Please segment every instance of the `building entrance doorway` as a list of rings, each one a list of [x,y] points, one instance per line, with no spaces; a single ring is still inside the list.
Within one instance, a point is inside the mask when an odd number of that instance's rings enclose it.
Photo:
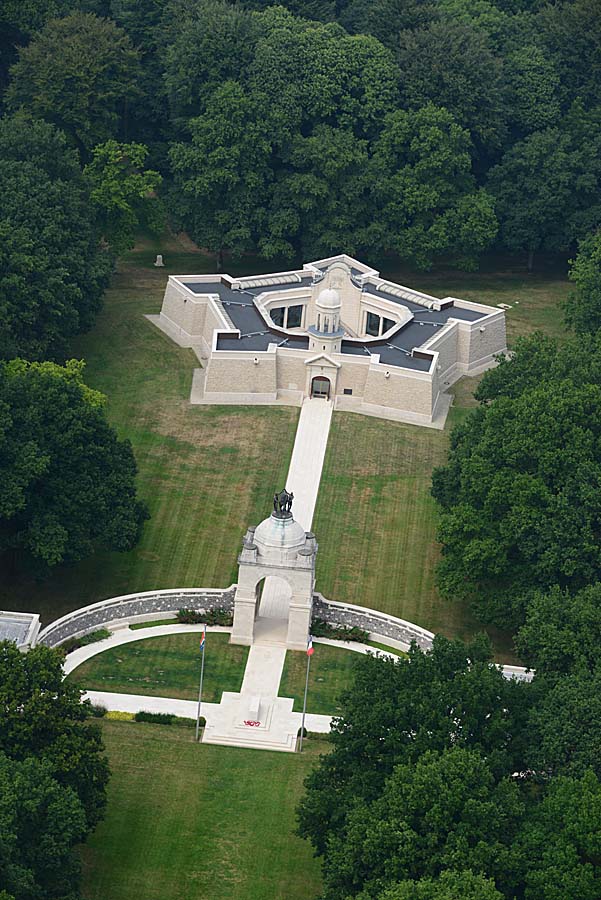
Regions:
[[[327,377],[321,376],[317,376],[312,379],[311,386],[311,397],[316,398],[329,399],[331,386],[330,381]]]

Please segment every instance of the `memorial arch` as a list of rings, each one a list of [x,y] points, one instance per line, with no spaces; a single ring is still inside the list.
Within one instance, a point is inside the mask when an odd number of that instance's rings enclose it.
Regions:
[[[247,529],[239,559],[239,574],[234,603],[234,618],[231,643],[253,645],[256,631],[268,619],[281,621],[283,628],[283,639],[289,649],[305,650],[311,622],[317,543],[313,534],[305,531],[294,519],[291,510],[292,498],[284,491],[274,497],[274,513],[256,527]]]

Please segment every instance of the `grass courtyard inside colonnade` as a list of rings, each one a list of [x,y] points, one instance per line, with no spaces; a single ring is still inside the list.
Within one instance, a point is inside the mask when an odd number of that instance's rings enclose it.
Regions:
[[[236,579],[236,560],[244,530],[269,514],[273,490],[284,485],[299,411],[288,407],[191,407],[188,402],[193,368],[197,363],[192,351],[179,348],[143,317],[159,311],[167,273],[201,273],[215,270],[213,259],[172,238],[165,244],[143,243],[121,262],[94,330],[77,341],[72,354],[86,358],[86,381],[108,395],[107,414],[122,436],[131,439],[138,463],[140,492],[152,512],[139,545],[128,554],[102,553],[74,567],[62,567],[40,581],[30,575],[3,573],[0,607],[39,611],[45,623],[69,610],[118,594],[161,588],[228,585]],[[477,627],[462,604],[442,600],[435,587],[434,571],[438,555],[435,508],[429,492],[432,467],[445,461],[449,433],[340,413],[334,415],[314,523],[319,543],[317,588],[332,599],[373,606],[449,635],[467,636]],[[547,275],[527,275],[518,267],[497,261],[477,273],[441,272],[413,273],[382,265],[382,272],[406,284],[443,296],[447,294],[485,302],[515,304],[507,314],[510,337],[541,327],[556,335],[562,332],[558,304],[569,288],[564,276],[554,270]],[[466,381],[454,386],[460,405],[451,412],[450,423],[457,420],[471,401]],[[275,265],[247,259],[225,267],[233,273],[260,271]],[[167,269],[154,269],[152,265],[155,252],[164,252]],[[497,646],[506,650],[502,636],[497,636]]]

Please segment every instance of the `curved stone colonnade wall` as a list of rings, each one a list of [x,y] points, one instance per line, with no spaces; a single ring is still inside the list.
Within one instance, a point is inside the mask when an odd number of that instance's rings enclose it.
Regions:
[[[40,632],[37,642],[53,647],[57,646],[69,638],[79,637],[91,631],[104,627],[138,621],[149,621],[162,618],[167,614],[174,613],[183,608],[204,612],[218,607],[233,612],[235,585],[225,589],[186,589],[162,590],[125,595],[96,603],[76,610],[51,623]]]
[[[233,613],[236,584],[226,589],[184,589],[162,590],[125,595],[96,603],[76,610],[51,623],[39,633],[37,641],[53,648],[69,638],[78,637],[102,627],[127,624],[131,622],[157,620],[182,608],[193,609],[201,613],[220,607]],[[313,598],[313,617],[322,619],[334,626],[356,626],[368,632],[372,639],[384,638],[384,642],[402,650],[408,650],[412,641],[425,651],[431,648],[435,634],[412,623],[373,609],[328,600],[317,592]],[[533,674],[521,667],[502,666],[505,676],[526,680],[530,680]]]
[[[328,600],[318,593],[314,595],[313,608],[313,617],[322,619],[332,625],[339,626],[358,627],[368,632],[370,636],[386,638],[401,650],[408,650],[412,640],[423,650],[430,649],[435,634],[414,624],[393,616],[371,609],[351,604],[346,604]]]

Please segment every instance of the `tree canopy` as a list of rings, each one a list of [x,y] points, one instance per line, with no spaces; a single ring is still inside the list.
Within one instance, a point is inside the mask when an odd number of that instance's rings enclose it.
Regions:
[[[10,70],[11,81],[7,91],[7,103],[13,109],[26,108],[29,112],[54,124],[70,136],[83,153],[88,153],[93,145],[113,137],[126,102],[135,95],[138,55],[125,32],[108,19],[77,11],[63,18],[49,21],[38,35],[19,52],[19,59]]]
[[[0,549],[19,552],[48,566],[80,560],[101,546],[115,550],[126,550],[136,544],[147,513],[145,505],[136,498],[135,476],[136,466],[129,441],[120,441],[104,417],[102,395],[87,388],[82,380],[83,364],[71,360],[64,368],[50,362],[30,363],[17,359],[0,367],[0,397],[2,481],[0,492]]]
[[[6,359],[18,355],[32,359],[64,356],[71,337],[92,324],[112,265],[112,257],[99,246],[95,217],[79,167],[76,155],[68,145],[65,136],[50,124],[19,115],[0,120],[0,188],[3,198],[0,220],[0,306],[3,324],[0,340],[0,358]]]
[[[498,396],[489,406],[478,409],[452,434],[448,464],[434,471],[432,491],[441,508],[439,535],[444,548],[438,581],[448,595],[470,599],[480,620],[508,628],[520,626],[533,593],[556,585],[575,591],[600,577],[601,557],[596,536],[600,525],[596,486],[601,478],[601,420],[599,416],[601,393],[597,383],[577,385],[569,381],[543,382],[515,397]]]
[[[108,771],[99,729],[87,721],[89,704],[81,704],[81,689],[64,678],[61,652],[39,645],[23,655],[11,641],[0,644],[0,706],[3,712],[0,736],[0,884],[17,900],[29,900],[34,897],[44,900],[59,900],[77,895],[79,860],[73,849],[84,840],[103,815]]]

